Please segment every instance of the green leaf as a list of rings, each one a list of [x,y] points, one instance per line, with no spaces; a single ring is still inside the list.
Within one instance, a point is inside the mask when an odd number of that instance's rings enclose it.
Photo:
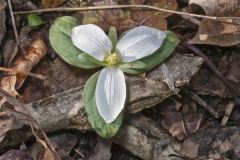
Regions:
[[[115,51],[115,47],[118,41],[117,32],[115,27],[110,27],[109,31],[108,36],[111,41],[113,46],[112,51],[113,53]]]
[[[38,14],[34,13],[32,13],[28,15],[28,24],[29,26],[35,28],[33,27],[37,27],[40,26],[43,22],[41,18]]]
[[[123,118],[123,110],[120,114],[113,122],[109,124],[104,121],[101,117],[97,109],[95,98],[95,91],[97,82],[100,72],[97,72],[89,78],[85,85],[83,94],[84,100],[85,111],[86,111],[88,115],[88,119],[91,125],[99,135],[105,138],[109,138],[114,136],[117,132],[121,125]]]
[[[166,31],[166,37],[162,45],[156,52],[151,55],[141,59],[133,62],[120,64],[119,66],[122,70],[123,72],[131,74],[140,74],[148,71],[152,69],[161,63],[171,55],[177,46],[180,41],[176,35],[172,32],[170,31]]]
[[[49,36],[50,42],[52,46],[57,53],[63,60],[72,65],[77,67],[86,68],[94,68],[99,67],[100,61],[99,63],[91,57],[84,53],[76,47],[73,44],[71,38],[71,32],[73,27],[80,25],[80,23],[76,18],[68,16],[64,16],[57,19],[51,27],[49,32]]]

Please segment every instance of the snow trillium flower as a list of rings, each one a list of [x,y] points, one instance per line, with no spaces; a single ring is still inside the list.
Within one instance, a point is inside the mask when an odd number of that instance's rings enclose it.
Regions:
[[[161,46],[166,36],[164,32],[157,29],[145,26],[140,26],[130,30],[120,39],[118,43],[114,47],[111,41],[101,28],[95,25],[91,24],[75,26],[72,30],[71,38],[74,45],[81,50],[97,60],[102,62],[106,64],[104,69],[100,73],[96,86],[95,95],[97,108],[100,115],[105,121],[106,123],[110,123],[115,120],[121,111],[123,110],[126,98],[126,84],[124,75],[122,71],[118,66],[122,63],[126,63],[135,61],[152,54]]]

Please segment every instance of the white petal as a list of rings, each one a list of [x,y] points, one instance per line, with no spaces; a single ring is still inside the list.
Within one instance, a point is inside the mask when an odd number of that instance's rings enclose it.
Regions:
[[[71,37],[74,45],[78,48],[84,52],[85,52],[94,58],[100,61],[103,61],[105,54],[107,54],[112,47],[112,45],[111,41],[107,36],[102,29],[95,25],[91,24],[86,24],[88,25],[83,25],[77,26],[72,29],[72,32]]]
[[[131,30],[124,36],[120,40],[117,44],[116,47],[119,52],[122,56],[122,61],[125,62],[131,62],[147,56],[150,55],[156,51],[162,45],[163,41],[166,37],[165,32],[162,31],[151,27],[144,26],[140,26],[135,28]]]
[[[101,72],[98,79],[95,93],[96,99],[97,108],[102,118],[108,123],[110,123],[115,120],[124,107],[124,105],[126,97],[126,87],[125,78],[123,72],[118,68],[104,68]]]

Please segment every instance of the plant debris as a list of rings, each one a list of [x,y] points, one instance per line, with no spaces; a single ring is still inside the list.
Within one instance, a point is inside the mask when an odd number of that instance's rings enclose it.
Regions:
[[[208,159],[225,160],[240,159],[239,149],[240,99],[240,53],[240,23],[239,0],[105,0],[0,0],[0,106],[0,160],[111,160],[204,160]],[[122,38],[116,39],[116,35],[124,35],[126,31],[139,26],[150,26],[176,35],[180,42],[172,54],[157,66],[140,74],[140,70],[146,66],[140,63],[125,67],[132,67],[129,72],[139,73],[133,76],[125,74],[128,98],[123,115],[123,123],[115,137],[108,139],[100,138],[87,119],[88,115],[84,108],[83,88],[90,76],[101,70],[99,63],[89,70],[76,68],[80,65],[77,60],[89,62],[82,52],[73,58],[74,67],[63,61],[53,48],[52,40],[49,36],[51,26],[55,27],[54,33],[61,36],[54,39],[55,44],[68,59],[72,51],[71,29],[73,25],[81,25],[90,23],[98,25],[107,34],[110,27],[116,27],[117,33],[111,28],[110,38],[114,44]],[[69,17],[61,22],[56,24],[56,19],[61,17]],[[70,17],[74,17],[74,24],[68,21]],[[64,43],[66,37],[69,43]],[[151,62],[158,60],[152,58]],[[125,5],[124,9],[119,5]],[[70,47],[64,50],[64,46]],[[114,130],[116,126],[109,128]],[[12,7],[8,6],[11,1]]]
[[[200,25],[197,33],[194,38],[189,41],[190,43],[197,44],[210,44],[220,46],[231,46],[236,45],[240,43],[240,20],[233,19],[230,17],[239,17],[240,15],[239,9],[240,4],[239,0],[225,0],[221,1],[215,0],[210,1],[202,0],[190,0],[189,5],[190,3],[190,8],[192,4],[198,5],[202,8],[203,8],[207,15],[218,16],[229,17],[228,20],[229,23],[218,21],[207,20],[207,19],[203,20]]]

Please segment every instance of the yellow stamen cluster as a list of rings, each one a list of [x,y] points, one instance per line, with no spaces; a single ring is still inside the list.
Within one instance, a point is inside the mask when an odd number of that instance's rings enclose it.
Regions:
[[[113,65],[117,64],[117,62],[118,64],[120,60],[117,54],[115,53],[109,53],[109,54],[106,58],[105,60],[108,64]]]

